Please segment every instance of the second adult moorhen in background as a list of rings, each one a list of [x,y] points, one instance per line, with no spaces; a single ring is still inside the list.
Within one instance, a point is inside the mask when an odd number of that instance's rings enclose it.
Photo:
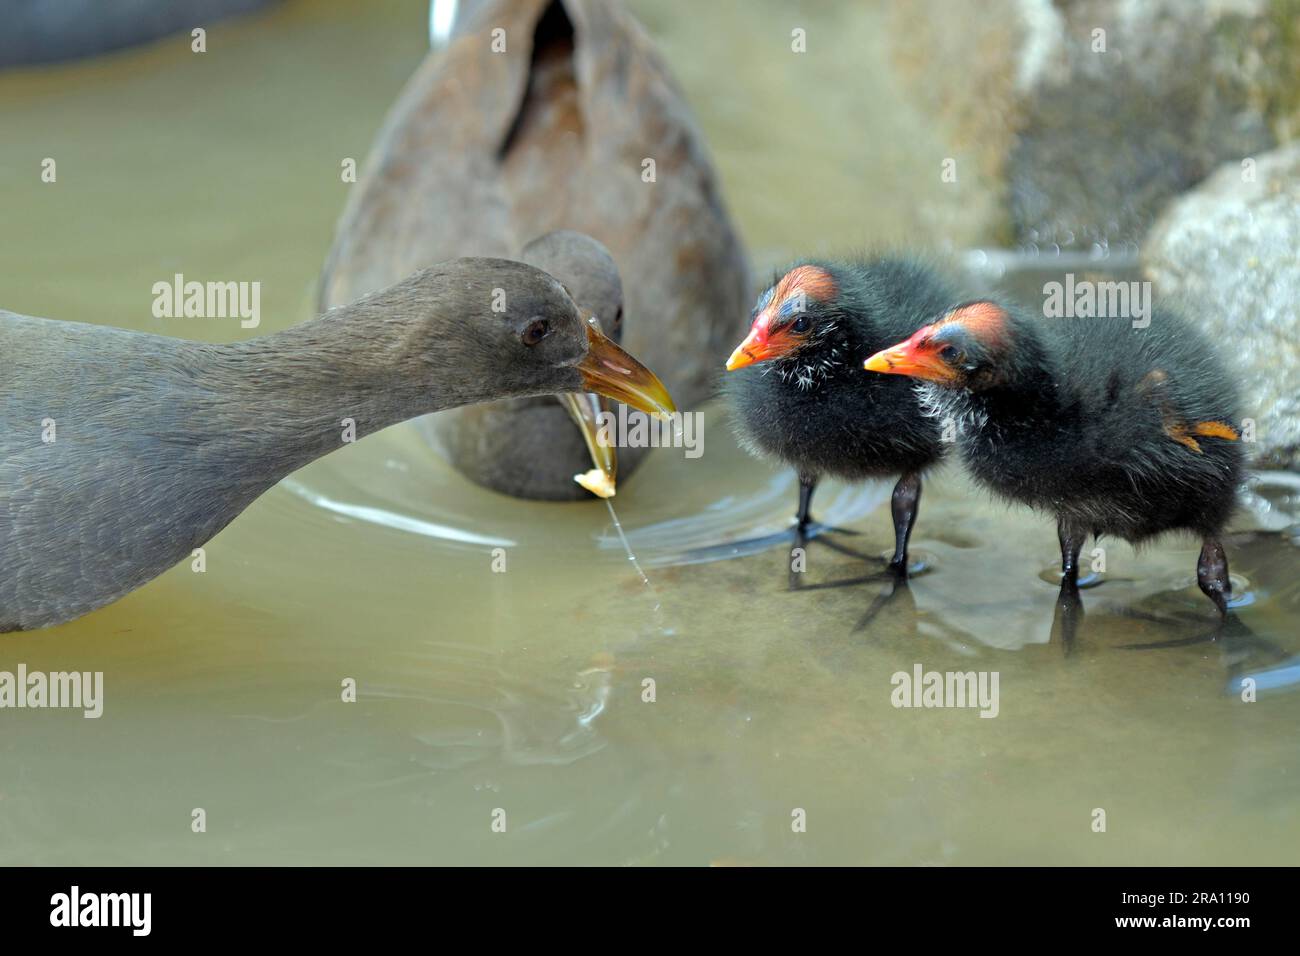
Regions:
[[[1146,327],[1136,327],[1128,318],[1035,319],[1016,306],[984,300],[943,311],[939,320],[867,359],[866,370],[916,378],[930,418],[955,422],[963,458],[975,478],[1003,497],[1043,509],[1057,517],[1064,591],[1077,589],[1078,557],[1086,535],[1113,535],[1136,544],[1168,531],[1191,531],[1203,540],[1197,575],[1200,588],[1225,616],[1231,594],[1228,563],[1219,537],[1233,509],[1244,460],[1236,425],[1238,410],[1235,383],[1198,331],[1169,311],[1155,310]]]
[[[658,373],[685,409],[708,397],[715,386],[715,356],[743,331],[749,284],[748,267],[704,141],[678,85],[646,32],[619,0],[480,0],[455,9],[449,45],[428,55],[391,108],[344,211],[320,283],[319,308],[335,307],[390,284],[426,264],[464,255],[513,257],[533,238],[557,229],[572,229],[601,241],[617,263],[626,300],[625,346]],[[472,417],[455,411],[420,425],[457,450],[452,463],[475,481],[503,492],[536,499],[579,500],[589,497],[572,476],[592,466],[578,431],[554,402],[546,402],[516,416],[497,408],[483,442],[475,444]],[[513,462],[527,468],[501,467],[496,458],[513,423]],[[624,449],[618,466],[625,477],[645,457],[643,449]]]
[[[787,269],[757,300],[749,334],[728,359],[724,388],[742,444],[757,455],[773,457],[795,468],[801,482],[796,531],[801,537],[811,528],[810,503],[818,479],[825,474],[851,481],[900,475],[891,497],[896,544],[889,568],[905,576],[908,544],[920,497],[922,470],[938,461],[943,451],[939,424],[923,415],[914,390],[904,382],[882,378],[864,381],[860,363],[873,352],[920,327],[953,298],[953,289],[929,265],[904,257],[878,256],[854,261],[804,260]]]

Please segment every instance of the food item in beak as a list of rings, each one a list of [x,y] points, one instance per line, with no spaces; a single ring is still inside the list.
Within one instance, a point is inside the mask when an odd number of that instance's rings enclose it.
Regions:
[[[609,410],[609,402],[601,396],[591,393],[566,393],[559,396],[561,403],[565,406],[582,434],[592,461],[594,468],[573,478],[583,488],[603,498],[612,497],[615,493],[617,473],[617,456],[615,447],[605,442],[600,433],[600,415]]]
[[[615,480],[613,475],[600,468],[596,468],[574,476],[574,480],[585,489],[598,497],[605,499],[613,497],[616,493]]]

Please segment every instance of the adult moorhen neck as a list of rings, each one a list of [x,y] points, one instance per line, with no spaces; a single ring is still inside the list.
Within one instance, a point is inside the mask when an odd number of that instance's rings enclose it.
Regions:
[[[908,543],[919,503],[922,470],[938,461],[943,450],[939,425],[921,414],[915,391],[904,382],[884,378],[864,381],[860,367],[867,355],[920,327],[954,296],[952,289],[932,268],[910,258],[883,256],[853,261],[805,260],[794,264],[758,297],[749,334],[728,359],[724,387],[741,443],[756,455],[772,457],[795,468],[801,485],[796,531],[802,536],[811,525],[810,503],[818,479],[825,474],[851,481],[900,475],[891,497],[896,544],[890,566],[895,573],[906,575]]]
[[[0,628],[0,633],[63,623],[115,600],[188,557],[279,479],[350,440],[414,416],[470,402],[571,391],[597,391],[649,412],[672,410],[659,380],[585,320],[557,281],[533,267],[504,259],[459,259],[419,272],[401,283],[282,332],[230,345],[214,345],[85,324],[55,321],[0,312]]]
[[[1087,535],[1113,535],[1135,543],[1169,531],[1190,531],[1202,539],[1197,582],[1224,616],[1232,591],[1220,535],[1232,512],[1243,469],[1243,450],[1238,439],[1236,387],[1210,346],[1194,328],[1169,311],[1155,310],[1146,327],[1135,327],[1128,318],[1037,320],[1013,305],[978,300],[946,311],[938,321],[868,358],[865,369],[922,380],[921,395],[930,418],[955,422],[962,455],[974,477],[1003,497],[1045,510],[1057,518],[1065,586],[1076,586],[1078,554]]]

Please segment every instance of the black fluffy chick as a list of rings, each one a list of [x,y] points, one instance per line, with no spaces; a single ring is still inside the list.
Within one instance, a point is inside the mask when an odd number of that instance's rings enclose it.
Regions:
[[[952,300],[953,290],[932,268],[910,258],[885,256],[853,261],[804,260],[790,267],[758,298],[748,336],[729,358],[724,389],[742,445],[756,455],[774,458],[796,469],[801,484],[796,528],[801,538],[811,526],[810,503],[818,479],[825,474],[850,481],[901,475],[891,496],[896,546],[889,568],[906,576],[908,543],[919,505],[922,471],[943,455],[939,424],[923,415],[915,390],[906,381],[861,375],[863,359],[889,343],[911,334]]]
[[[1194,328],[1170,311],[1155,310],[1143,328],[1127,318],[1045,319],[1008,304],[979,300],[940,312],[937,321],[867,359],[865,369],[920,379],[918,391],[931,421],[955,423],[960,454],[975,478],[1002,497],[1039,508],[1056,517],[1062,558],[1063,590],[1077,588],[1078,554],[1087,535],[1112,535],[1136,544],[1170,530],[1191,532],[1202,540],[1197,583],[1225,617],[1231,595],[1228,565],[1220,537],[1231,514],[1244,467],[1235,383],[1208,343]]]

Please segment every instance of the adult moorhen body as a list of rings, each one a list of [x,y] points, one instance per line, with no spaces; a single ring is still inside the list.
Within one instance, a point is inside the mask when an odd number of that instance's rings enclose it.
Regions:
[[[1057,518],[1065,592],[1077,591],[1078,556],[1086,535],[1113,535],[1136,544],[1168,531],[1192,531],[1204,542],[1198,564],[1198,584],[1225,617],[1232,588],[1220,535],[1232,511],[1244,458],[1236,426],[1238,407],[1233,381],[1208,344],[1191,326],[1169,311],[1155,310],[1144,328],[1125,318],[1037,320],[1015,306],[977,300],[940,313],[939,320],[867,359],[866,370],[915,377],[930,419],[955,422],[962,455],[973,476],[1000,496],[1046,510]]]
[[[275,334],[223,346],[0,311],[0,559],[0,633],[63,623],[112,602],[189,556],[278,480],[349,441],[411,417],[473,402],[570,391],[597,391],[649,412],[670,412],[672,403],[657,378],[588,323],[557,281],[537,268],[507,260],[470,258],[441,263],[386,289]]]
[[[900,475],[891,498],[896,543],[890,569],[906,576],[908,540],[916,518],[923,469],[938,461],[943,451],[939,424],[923,415],[915,391],[904,382],[882,378],[864,382],[860,362],[887,343],[909,335],[953,299],[953,289],[933,268],[907,257],[879,256],[855,261],[804,260],[791,267],[758,298],[748,336],[729,358],[724,388],[741,443],[756,455],[772,457],[792,466],[799,475],[800,493],[796,531],[802,537],[811,528],[810,504],[818,479],[824,474],[852,481]]]

